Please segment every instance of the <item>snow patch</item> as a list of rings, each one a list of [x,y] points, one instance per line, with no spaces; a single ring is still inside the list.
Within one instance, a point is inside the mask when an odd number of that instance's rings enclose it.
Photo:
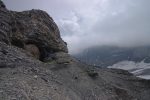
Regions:
[[[144,61],[138,62],[137,63],[132,61],[124,61],[117,63],[111,66],[108,66],[108,68],[114,68],[127,70],[132,73],[138,77],[140,77],[146,79],[150,79],[150,73],[147,73],[146,70],[150,69],[150,63],[145,63]]]
[[[143,75],[139,76],[136,76],[144,79],[150,79],[150,75]]]

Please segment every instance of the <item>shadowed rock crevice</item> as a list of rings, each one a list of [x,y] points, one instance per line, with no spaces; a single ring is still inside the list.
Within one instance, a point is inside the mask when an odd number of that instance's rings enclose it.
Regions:
[[[11,44],[15,46],[20,48],[24,48],[24,44],[21,40],[13,39],[11,40]]]

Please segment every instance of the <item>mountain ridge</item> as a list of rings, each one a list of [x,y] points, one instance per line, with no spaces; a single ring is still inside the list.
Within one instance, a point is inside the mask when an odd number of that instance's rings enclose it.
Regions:
[[[125,47],[109,46],[96,46],[98,47],[93,47],[86,49],[82,52],[78,54],[73,55],[73,56],[82,61],[88,64],[93,65],[99,66],[101,67],[105,67],[110,66],[116,63],[123,61],[128,61],[139,62],[144,61],[146,63],[150,63],[150,46],[146,46],[132,47]]]

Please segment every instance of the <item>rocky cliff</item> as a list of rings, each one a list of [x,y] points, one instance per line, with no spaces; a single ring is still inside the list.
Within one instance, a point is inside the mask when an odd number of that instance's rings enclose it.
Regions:
[[[57,26],[53,20],[46,12],[39,10],[35,10],[20,12],[9,11],[0,0],[0,100],[150,100],[150,81],[138,78],[128,72],[123,70],[109,69],[101,69],[86,65],[81,63],[72,57],[67,53],[67,46],[65,42],[61,39],[59,30]]]
[[[4,42],[7,44],[13,45],[24,49],[28,48],[28,45],[36,47],[36,49],[40,49],[37,51],[41,51],[38,53],[36,53],[36,56],[40,56],[38,57],[42,60],[44,60],[49,54],[60,51],[68,53],[67,47],[65,42],[61,39],[59,30],[57,26],[53,20],[46,12],[39,10],[34,10],[21,12],[9,11],[6,9],[4,4],[2,3],[1,2],[0,17],[1,19],[0,24],[0,30],[1,34],[0,41]],[[28,51],[32,52],[33,51],[28,49]]]

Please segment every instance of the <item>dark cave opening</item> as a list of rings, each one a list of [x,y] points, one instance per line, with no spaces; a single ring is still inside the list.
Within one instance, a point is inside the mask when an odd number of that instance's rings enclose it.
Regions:
[[[28,41],[25,45],[25,49],[31,53],[32,54],[36,56],[37,59],[37,56],[39,60],[43,62],[46,62],[48,59],[51,60],[49,59],[53,60],[54,58],[54,52],[55,54],[54,50],[51,49],[46,47],[45,45],[44,47],[44,44],[33,42],[35,41]]]
[[[46,62],[50,60],[54,60],[55,59],[55,55],[53,54],[56,52],[51,49],[43,48],[41,48],[39,49],[41,53],[40,58],[39,60],[43,62]]]
[[[11,42],[11,44],[20,48],[24,48],[24,45],[22,41],[17,39],[12,39]]]

